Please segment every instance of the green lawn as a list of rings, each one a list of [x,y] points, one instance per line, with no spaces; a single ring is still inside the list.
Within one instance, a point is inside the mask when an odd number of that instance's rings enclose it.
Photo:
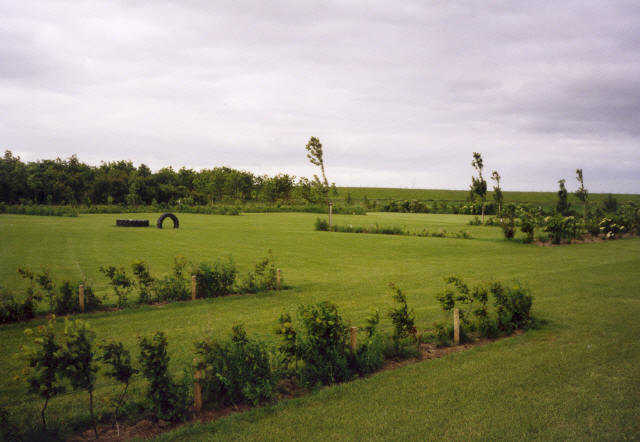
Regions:
[[[442,316],[434,295],[444,287],[443,276],[454,273],[472,282],[489,279],[518,280],[530,286],[535,297],[534,314],[550,322],[544,328],[480,348],[388,372],[206,424],[186,427],[166,438],[279,440],[338,439],[639,439],[640,432],[640,240],[632,239],[590,244],[545,248],[503,240],[499,228],[467,226],[469,216],[377,213],[364,216],[334,216],[335,224],[369,225],[374,224],[468,231],[474,239],[456,239],[317,232],[312,229],[316,214],[244,214],[238,217],[193,215],[180,215],[181,229],[124,229],[112,227],[117,215],[85,215],[75,218],[0,215],[0,283],[8,288],[20,288],[16,267],[47,265],[55,278],[89,279],[100,294],[108,292],[105,278],[97,271],[101,264],[129,265],[135,259],[147,259],[154,274],[168,273],[173,257],[179,254],[197,262],[231,254],[243,274],[271,248],[290,290],[277,293],[240,296],[85,315],[100,338],[118,338],[136,353],[137,336],[161,330],[167,332],[173,372],[180,374],[193,358],[193,342],[207,333],[226,336],[233,324],[244,323],[249,333],[276,343],[272,330],[281,311],[295,312],[298,305],[325,300],[334,301],[353,325],[362,326],[367,315],[378,307],[384,313],[392,303],[385,287],[391,280],[406,291],[410,306],[415,309],[418,328],[425,329]],[[12,356],[23,342],[23,324],[0,326],[0,406],[8,407],[13,419],[22,423],[36,422],[40,400],[26,396],[24,384],[11,380],[24,364]],[[50,420],[68,428],[88,417],[85,396],[71,394],[51,401]],[[97,390],[98,408],[104,408],[112,388],[105,384]],[[140,379],[133,386],[134,394],[145,386]],[[138,215],[134,217],[154,219],[158,214]]]

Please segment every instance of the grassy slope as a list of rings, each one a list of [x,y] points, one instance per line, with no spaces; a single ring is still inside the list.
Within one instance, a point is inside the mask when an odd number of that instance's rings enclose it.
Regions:
[[[370,200],[410,200],[433,201],[466,201],[469,195],[469,190],[416,189],[386,188],[348,187],[338,187],[339,194],[337,200],[343,201],[349,193],[355,202],[360,202],[365,195]],[[557,202],[557,192],[536,192],[504,191],[504,198],[505,202],[524,203],[553,207]],[[640,205],[640,194],[613,194],[619,204],[630,200]],[[608,194],[599,194],[595,193],[589,195],[589,201],[593,204],[598,204],[604,200]],[[572,193],[569,197],[570,204],[581,207],[581,203]],[[493,201],[492,191],[488,191],[487,201]],[[489,183],[490,190],[493,183]]]
[[[11,287],[16,266],[47,264],[55,276],[87,276],[107,289],[97,270],[100,264],[129,263],[136,258],[147,258],[157,274],[168,270],[172,257],[178,253],[200,261],[232,252],[240,268],[245,270],[271,247],[292,289],[282,293],[207,300],[112,313],[86,315],[100,338],[117,338],[133,349],[138,335],[163,330],[168,334],[174,371],[181,372],[193,356],[191,343],[207,331],[218,335],[227,334],[232,324],[243,322],[250,333],[274,341],[272,329],[281,310],[294,311],[297,305],[327,299],[336,302],[354,325],[363,325],[366,314],[377,308],[385,311],[391,303],[384,287],[393,280],[406,290],[421,330],[440,317],[433,295],[443,287],[442,275],[456,273],[472,281],[493,277],[500,279],[516,278],[532,286],[536,313],[552,322],[545,329],[435,361],[428,361],[345,385],[325,389],[306,397],[219,420],[208,425],[187,427],[170,437],[237,439],[411,439],[438,438],[477,439],[500,438],[640,438],[640,323],[636,320],[640,309],[640,243],[639,239],[553,248],[541,248],[503,241],[498,229],[466,226],[467,217],[432,215],[379,214],[362,217],[336,216],[336,223],[442,226],[452,231],[466,229],[477,239],[471,240],[325,233],[311,230],[315,214],[255,214],[238,217],[182,215],[180,230],[133,230],[110,228],[114,215],[83,216],[75,219],[0,216],[0,280]],[[10,374],[0,379],[0,405],[8,405],[15,419],[33,420],[39,403],[24,396],[24,385],[10,380],[23,364],[11,356],[23,340],[24,323],[0,327],[0,372]],[[69,395],[52,401],[50,420],[86,418],[85,396]],[[101,408],[111,387],[104,386],[97,391]],[[133,388],[138,391],[144,386],[139,380]]]

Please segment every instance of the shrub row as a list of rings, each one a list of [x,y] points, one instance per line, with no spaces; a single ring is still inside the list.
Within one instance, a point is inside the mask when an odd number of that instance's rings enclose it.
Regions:
[[[13,293],[6,291],[0,287],[0,323],[7,323],[32,319],[35,315],[38,303],[44,300],[48,302],[48,312],[63,315],[77,313],[81,311],[76,289],[83,281],[73,284],[67,280],[63,280],[57,288],[51,277],[48,270],[43,268],[38,273],[27,269],[17,270],[27,283],[26,293],[21,302],[17,300]],[[85,311],[98,310],[102,305],[101,299],[96,296],[90,286],[84,285]]]
[[[390,227],[380,226],[377,223],[373,226],[359,226],[347,225],[349,226],[335,225],[329,226],[327,219],[317,218],[314,225],[316,231],[326,231],[346,233],[360,233],[377,234],[398,235],[424,237],[440,237],[459,238],[470,239],[471,237],[468,232],[461,230],[458,232],[449,234],[444,228],[437,231],[430,231],[426,229],[418,230],[410,230],[403,227],[394,226]]]
[[[187,271],[188,263],[182,256],[174,258],[172,273],[161,278],[151,275],[147,262],[141,261],[134,261],[131,266],[133,277],[128,274],[124,267],[102,266],[99,270],[107,277],[117,299],[116,306],[122,308],[130,305],[130,296],[134,289],[138,293],[137,304],[150,304],[156,302],[171,302],[191,299],[191,275],[195,275],[198,298],[208,298],[228,295],[235,293],[255,293],[277,289],[277,271],[272,253],[270,250],[267,256],[258,262],[241,281],[237,280],[238,272],[231,256],[226,260],[220,259],[212,263],[201,263]],[[0,323],[7,323],[32,319],[35,315],[38,303],[44,300],[48,303],[48,312],[63,316],[81,312],[77,289],[79,285],[84,284],[85,312],[97,310],[103,307],[103,300],[94,294],[92,287],[81,281],[75,285],[66,279],[56,285],[47,269],[43,268],[38,273],[25,268],[18,271],[28,284],[22,301],[18,301],[14,294],[0,287]]]
[[[348,323],[340,314],[336,305],[327,301],[299,307],[296,322],[289,312],[282,312],[275,331],[281,340],[276,349],[257,339],[249,338],[241,324],[234,326],[230,337],[222,340],[207,336],[195,343],[194,369],[200,371],[198,378],[207,407],[237,406],[241,404],[255,405],[275,400],[284,379],[290,384],[311,387],[340,383],[381,369],[387,359],[401,360],[410,357],[420,357],[419,343],[426,341],[447,345],[451,344],[452,326],[448,323],[437,323],[434,331],[419,335],[415,324],[415,313],[408,307],[406,295],[395,285],[389,284],[394,305],[385,316],[391,321],[392,331],[389,335],[379,331],[381,316],[377,310],[367,319],[364,328],[365,337],[354,349],[350,343]],[[96,337],[86,322],[65,320],[64,332],[60,333],[53,316],[46,325],[38,326],[36,330],[25,329],[25,335],[32,337],[31,344],[22,348],[22,355],[29,367],[23,372],[31,394],[39,395],[44,401],[41,416],[43,429],[46,433],[46,409],[51,399],[69,388],[88,392],[91,421],[97,436],[93,406],[96,375],[100,369],[121,385],[121,390],[113,404],[112,420],[116,423],[127,400],[128,387],[132,377],[139,372],[147,381],[147,388],[140,405],[158,419],[177,421],[186,419],[192,399],[191,387],[193,380],[189,373],[178,379],[170,375],[166,336],[160,331],[151,337],[139,337],[139,367],[134,367],[130,352],[119,342],[104,342],[96,349],[94,343]],[[483,336],[495,336],[531,326],[532,296],[521,286],[508,287],[496,282],[471,288],[457,277],[448,277],[448,289],[437,297],[445,312],[457,307],[461,309],[462,332],[465,338],[476,332]],[[489,305],[489,295],[493,295],[493,306]]]

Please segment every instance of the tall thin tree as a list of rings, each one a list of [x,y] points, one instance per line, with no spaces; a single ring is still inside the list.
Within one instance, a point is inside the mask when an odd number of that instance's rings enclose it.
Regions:
[[[483,165],[483,161],[480,153],[473,152],[473,160],[471,164],[478,173],[478,177],[472,177],[472,181],[471,188],[472,195],[476,195],[481,198],[482,221],[484,223],[486,192],[487,194],[487,184],[482,175]]]
[[[493,171],[491,179],[495,181],[496,185],[493,188],[494,192],[493,197],[498,207],[498,217],[501,218],[502,205],[503,201],[503,194],[501,189],[500,184],[501,177],[497,171]]]
[[[585,220],[586,220],[588,209],[587,207],[588,203],[588,194],[589,194],[588,190],[584,187],[583,172],[581,168],[576,169],[576,178],[579,184],[579,186],[575,193],[576,197],[583,203],[583,215]]]

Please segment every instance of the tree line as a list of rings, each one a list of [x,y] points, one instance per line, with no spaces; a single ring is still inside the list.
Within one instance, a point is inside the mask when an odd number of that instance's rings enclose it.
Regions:
[[[102,162],[99,166],[93,166],[82,162],[74,155],[66,159],[48,159],[31,162],[24,162],[7,149],[0,159],[0,202],[11,204],[81,205],[106,204],[147,205],[157,203],[194,205],[213,204],[219,202],[239,201],[274,202],[281,200],[287,201],[294,199],[312,203],[325,200],[328,194],[326,180],[312,180],[283,173],[274,176],[260,175],[227,167],[217,167],[197,171],[183,167],[176,171],[171,167],[165,167],[154,173],[145,163],[135,167],[131,161]]]

